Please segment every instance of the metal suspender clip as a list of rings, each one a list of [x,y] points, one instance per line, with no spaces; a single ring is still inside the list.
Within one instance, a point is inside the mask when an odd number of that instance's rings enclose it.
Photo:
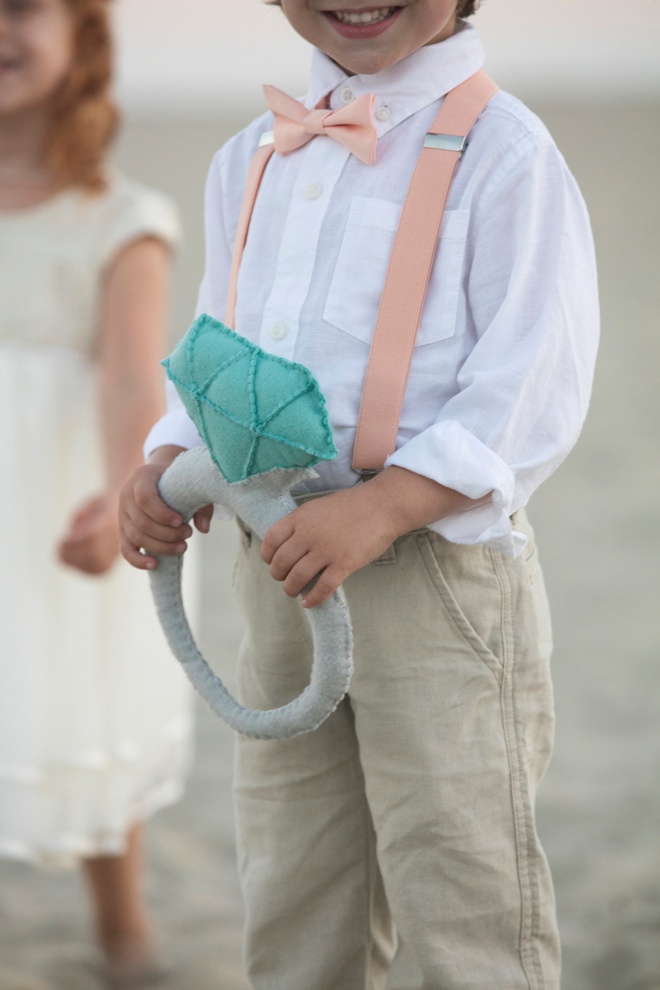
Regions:
[[[431,133],[427,133],[423,147],[456,152],[460,152],[461,157],[467,145],[467,137],[458,135]]]

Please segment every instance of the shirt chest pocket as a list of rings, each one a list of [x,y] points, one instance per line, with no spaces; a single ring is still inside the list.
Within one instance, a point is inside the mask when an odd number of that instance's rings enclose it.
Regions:
[[[352,202],[323,314],[324,320],[350,335],[368,343],[372,337],[395,236],[400,221],[401,207],[388,201],[355,197]],[[446,211],[442,223],[438,246],[416,342],[420,346],[452,337],[456,333],[458,305],[461,287],[469,211]]]

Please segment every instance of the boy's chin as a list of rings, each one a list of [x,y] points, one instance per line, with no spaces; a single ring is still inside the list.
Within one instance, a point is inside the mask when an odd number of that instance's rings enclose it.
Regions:
[[[408,55],[397,56],[391,53],[356,53],[347,59],[345,55],[338,55],[330,51],[324,53],[343,70],[349,75],[374,75],[391,67]]]
[[[386,69],[391,67],[396,61],[386,61],[370,62],[367,66],[363,63],[355,64],[351,65],[343,64],[336,58],[329,56],[333,62],[338,65],[340,69],[350,76],[357,75],[373,75]]]

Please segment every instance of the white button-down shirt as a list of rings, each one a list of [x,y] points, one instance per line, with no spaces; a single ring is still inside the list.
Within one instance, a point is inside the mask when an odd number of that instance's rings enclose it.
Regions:
[[[431,527],[455,543],[484,543],[515,556],[525,539],[511,530],[509,518],[565,457],[579,434],[588,405],[598,333],[598,307],[594,253],[588,215],[576,184],[544,125],[516,99],[500,91],[474,126],[451,188],[408,381],[395,452],[387,462],[431,478],[476,500],[492,494],[485,504],[434,523]],[[476,29],[466,26],[449,40],[423,49],[375,76],[350,76],[320,52],[313,52],[310,91],[304,103],[311,109],[327,96],[332,110],[369,91],[376,95],[377,163],[366,166],[331,138],[317,137],[292,154],[272,156],[257,199],[239,278],[235,330],[266,350],[306,365],[318,380],[326,399],[339,457],[316,467],[320,478],[309,486],[320,490],[350,486],[358,480],[351,463],[362,385],[390,252],[414,166],[444,94],[482,67],[483,53]],[[231,252],[247,171],[261,135],[273,126],[268,112],[228,142],[212,161],[206,193],[207,257],[197,310],[224,319]],[[202,442],[172,389],[169,413],[151,430],[147,451],[167,442],[190,448]]]

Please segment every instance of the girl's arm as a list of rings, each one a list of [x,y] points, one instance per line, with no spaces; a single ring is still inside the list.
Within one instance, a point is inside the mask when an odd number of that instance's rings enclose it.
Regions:
[[[107,485],[102,493],[77,509],[58,548],[60,561],[87,573],[101,573],[109,569],[119,553],[117,510],[119,492],[125,480],[143,462],[142,443],[151,426],[163,412],[163,387],[160,363],[165,347],[166,311],[171,264],[170,249],[161,241],[153,237],[142,237],[122,249],[108,269],[102,291],[98,389],[102,451]]]

